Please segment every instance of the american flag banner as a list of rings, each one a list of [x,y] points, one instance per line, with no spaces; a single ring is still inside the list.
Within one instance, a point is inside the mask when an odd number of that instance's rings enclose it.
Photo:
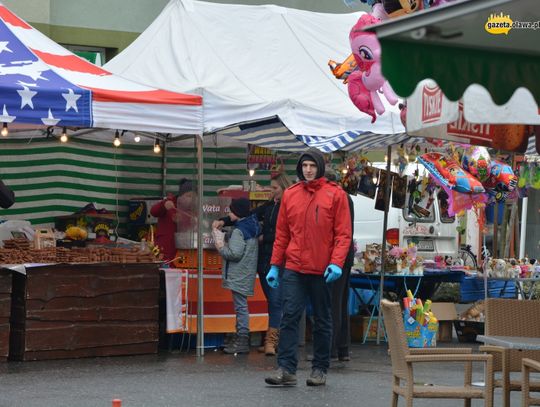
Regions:
[[[18,17],[0,3],[0,123],[36,126],[90,127],[183,134],[202,134],[202,97],[157,89],[134,82],[113,74],[77,56],[47,37]]]

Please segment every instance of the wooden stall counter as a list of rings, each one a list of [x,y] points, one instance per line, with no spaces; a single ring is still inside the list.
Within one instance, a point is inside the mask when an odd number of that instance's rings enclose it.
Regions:
[[[80,264],[26,265],[26,273],[13,273],[13,291],[12,320],[9,355],[11,360],[35,360],[158,353],[158,331],[159,263],[147,263],[120,264],[116,263],[89,263]]]
[[[8,357],[9,353],[10,322],[11,308],[12,277],[12,270],[0,269],[0,361],[6,361]]]

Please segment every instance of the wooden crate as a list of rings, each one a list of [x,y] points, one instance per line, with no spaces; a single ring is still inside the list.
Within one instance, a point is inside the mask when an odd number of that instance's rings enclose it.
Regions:
[[[10,324],[11,308],[12,277],[12,271],[5,269],[0,269],[0,361],[6,361],[8,357],[9,353]]]
[[[12,330],[10,348],[10,358],[16,360],[35,360],[156,353],[158,348],[158,319],[159,273],[158,264],[121,264],[99,263],[95,264],[60,264],[27,268],[26,276],[15,272],[13,280]]]

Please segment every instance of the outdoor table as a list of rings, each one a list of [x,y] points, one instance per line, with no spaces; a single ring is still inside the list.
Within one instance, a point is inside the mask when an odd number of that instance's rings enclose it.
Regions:
[[[478,335],[476,340],[483,342],[487,345],[499,346],[510,349],[523,350],[540,350],[540,337],[523,337],[501,336]]]
[[[436,290],[442,282],[461,282],[464,275],[463,271],[425,269],[423,275],[401,274],[384,274],[384,281],[383,290],[395,292],[399,298],[405,297],[408,289],[416,296],[424,283],[428,287],[424,292],[424,300],[429,298]],[[372,305],[369,319],[362,343],[366,342],[373,319],[379,314],[379,303],[377,296],[380,285],[380,273],[364,273],[352,272],[350,279],[350,286],[360,303],[360,308],[367,309]],[[370,291],[370,298],[365,302],[358,291],[360,289],[366,289]],[[382,324],[384,338],[386,341],[386,332]]]

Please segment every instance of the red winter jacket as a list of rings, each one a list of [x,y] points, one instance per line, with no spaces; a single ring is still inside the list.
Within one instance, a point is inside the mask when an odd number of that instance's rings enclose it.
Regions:
[[[279,266],[285,265],[287,269],[307,274],[323,274],[329,264],[335,264],[342,268],[350,247],[351,241],[351,220],[346,193],[336,184],[323,177],[309,182],[300,182],[287,189],[284,193],[278,217],[276,232],[271,264]]]

